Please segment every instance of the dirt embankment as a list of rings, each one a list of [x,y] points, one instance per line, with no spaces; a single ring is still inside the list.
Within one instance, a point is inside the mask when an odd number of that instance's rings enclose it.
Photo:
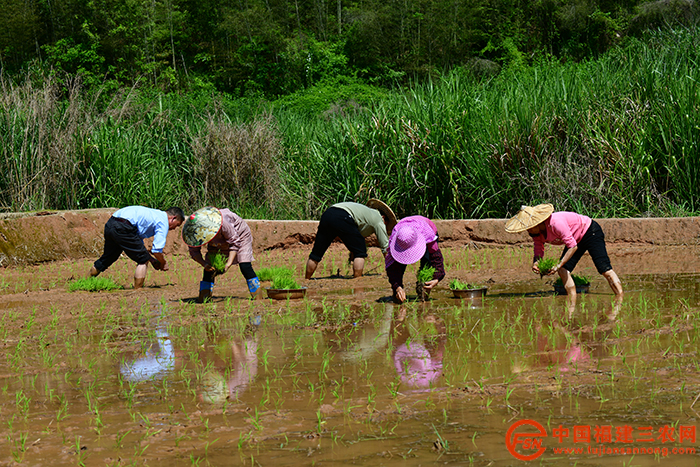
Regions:
[[[74,259],[98,256],[102,253],[104,224],[116,209],[96,209],[75,211],[48,211],[29,213],[3,214],[0,218],[0,266],[27,264],[64,259]],[[659,246],[674,245],[700,245],[700,217],[679,218],[598,219],[610,244],[639,244]],[[504,231],[505,219],[467,220],[435,220],[442,244],[453,247],[474,244],[482,246],[495,246],[525,244],[531,241],[526,233],[510,234]],[[257,251],[292,248],[313,243],[318,221],[292,221],[248,220],[255,240],[254,246]],[[184,254],[186,250],[179,229],[169,234],[166,252],[172,254]]]

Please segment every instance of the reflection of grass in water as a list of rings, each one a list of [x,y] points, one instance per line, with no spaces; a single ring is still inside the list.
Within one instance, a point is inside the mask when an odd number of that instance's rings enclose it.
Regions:
[[[91,277],[87,278],[80,278],[70,283],[68,287],[70,291],[76,291],[80,290],[87,291],[97,291],[122,289],[123,287],[117,284],[111,279],[104,277]]]
[[[294,273],[294,270],[284,267],[273,267],[269,268],[263,268],[258,270],[257,273],[259,280],[264,281],[271,281],[278,277],[292,277]]]
[[[285,276],[279,276],[274,278],[271,287],[273,289],[298,289],[299,286],[293,277]]]
[[[210,264],[215,268],[216,272],[220,274],[225,272],[227,259],[226,255],[218,252],[210,256]]]
[[[580,276],[575,274],[571,274],[572,277],[576,286],[590,285],[591,282],[589,278],[585,276]],[[561,278],[559,278],[555,281],[554,285],[557,286],[563,286],[563,284]]]

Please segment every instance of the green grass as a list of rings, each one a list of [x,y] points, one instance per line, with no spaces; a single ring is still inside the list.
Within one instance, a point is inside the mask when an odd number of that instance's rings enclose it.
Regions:
[[[271,281],[278,277],[292,277],[294,274],[294,270],[284,267],[271,267],[269,268],[263,268],[256,271],[258,277],[260,281]]]
[[[435,268],[430,266],[425,267],[420,269],[417,273],[417,281],[420,283],[424,283],[432,280],[436,270]]]
[[[300,288],[296,281],[293,277],[285,276],[276,276],[273,280],[271,287],[273,289],[296,289]]]
[[[209,255],[209,259],[210,263],[215,269],[217,273],[221,274],[225,272],[227,260],[227,256],[221,253],[217,253]]]
[[[585,276],[580,276],[575,274],[571,274],[572,277],[576,286],[590,285],[591,282],[589,278]],[[554,283],[555,286],[563,286],[563,284],[561,278],[558,278]]]
[[[553,258],[540,258],[537,263],[540,273],[540,275],[545,275],[550,272],[553,267],[558,263],[557,259]]]
[[[72,281],[68,286],[69,291],[108,291],[122,289],[122,286],[117,284],[111,279],[104,277],[89,277],[87,278],[82,278]]]

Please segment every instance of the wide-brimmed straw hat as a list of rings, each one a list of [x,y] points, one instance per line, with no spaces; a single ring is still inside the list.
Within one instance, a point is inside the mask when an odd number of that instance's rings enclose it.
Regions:
[[[507,222],[505,228],[506,232],[516,233],[521,232],[534,227],[544,221],[554,212],[554,208],[552,204],[541,204],[533,207],[523,205],[518,213]]]
[[[377,209],[386,219],[385,223],[388,235],[391,235],[391,233],[398,221],[396,216],[392,209],[388,205],[381,201],[377,199],[370,199],[366,205],[373,209]]]
[[[182,236],[183,240],[188,246],[197,247],[209,242],[216,236],[220,229],[222,224],[222,215],[218,208],[209,206],[202,208],[196,211],[187,218],[182,228]]]
[[[420,260],[426,252],[426,243],[425,239],[418,229],[413,225],[406,223],[400,223],[396,228],[389,240],[389,251],[394,260],[402,264],[412,264]]]

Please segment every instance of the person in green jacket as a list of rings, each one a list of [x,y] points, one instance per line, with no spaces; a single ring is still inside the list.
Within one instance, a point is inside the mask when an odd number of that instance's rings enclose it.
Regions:
[[[335,238],[339,237],[350,252],[350,257],[353,267],[353,278],[362,277],[367,250],[365,238],[372,234],[376,235],[380,249],[386,254],[388,247],[388,239],[392,229],[397,222],[396,217],[391,209],[384,203],[373,198],[366,205],[352,202],[345,202],[334,204],[323,213],[320,220],[313,248],[306,263],[306,279],[310,279],[314,273],[323,256]]]

